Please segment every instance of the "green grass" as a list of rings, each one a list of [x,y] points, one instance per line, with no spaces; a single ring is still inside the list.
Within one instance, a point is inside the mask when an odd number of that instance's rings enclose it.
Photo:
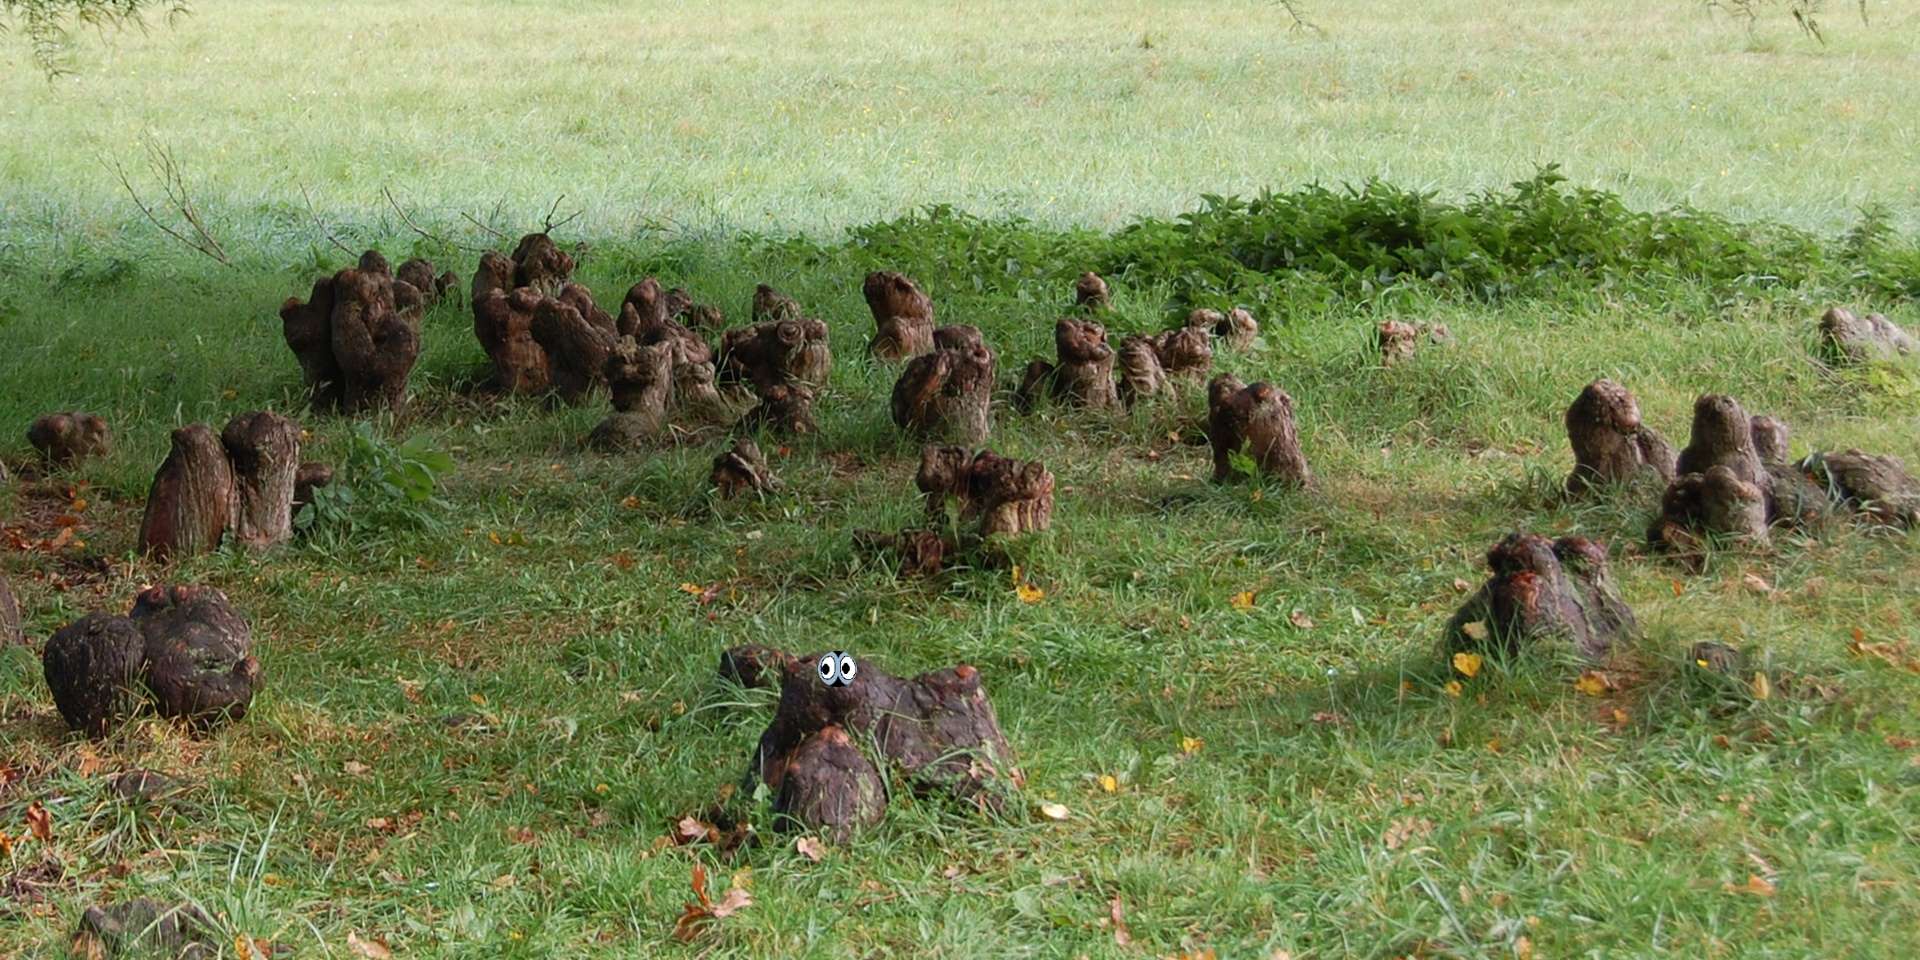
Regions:
[[[23,467],[27,418],[49,409],[96,409],[116,425],[117,451],[79,471],[0,490],[6,524],[42,538],[80,483],[83,549],[0,553],[35,643],[0,650],[0,761],[21,777],[0,789],[0,956],[49,956],[89,903],[138,894],[200,902],[224,927],[314,956],[347,956],[348,932],[392,942],[399,956],[1170,956],[1516,956],[1523,937],[1537,955],[1904,956],[1919,912],[1920,679],[1847,645],[1920,640],[1920,557],[1910,540],[1843,527],[1687,573],[1636,549],[1657,494],[1643,489],[1569,507],[1550,495],[1570,464],[1559,416],[1587,380],[1613,375],[1637,391],[1648,421],[1681,442],[1694,395],[1724,390],[1794,426],[1794,453],[1857,446],[1920,461],[1912,363],[1836,375],[1810,360],[1811,322],[1836,290],[1820,283],[1734,292],[1688,281],[1548,284],[1524,297],[1477,301],[1417,284],[1266,316],[1266,345],[1219,365],[1289,389],[1321,489],[1302,495],[1208,485],[1206,451],[1172,441],[1198,397],[1114,417],[996,410],[995,449],[1048,462],[1061,485],[1054,529],[1013,549],[1041,602],[1020,603],[1004,569],[903,584],[854,553],[850,531],[910,521],[915,450],[885,419],[891,371],[865,362],[864,252],[832,244],[834,229],[931,202],[1098,228],[1190,208],[1197,194],[1377,173],[1454,196],[1522,177],[1546,159],[1647,209],[1678,200],[1837,234],[1868,201],[1912,222],[1910,10],[1877,7],[1872,31],[1835,17],[1824,49],[1775,24],[1750,35],[1679,4],[1436,5],[1416,17],[1383,2],[1312,10],[1327,37],[1293,37],[1270,5],[1107,5],[969,8],[900,23],[845,4],[631,13],[610,5],[346,4],[361,20],[324,32],[310,6],[238,2],[206,6],[178,28],[81,48],[81,73],[50,85],[19,63],[0,75],[8,115],[41,135],[3,157],[0,313],[0,457]],[[580,276],[605,302],[648,271],[742,317],[754,282],[773,282],[831,324],[837,361],[820,432],[774,460],[787,491],[761,502],[712,503],[702,490],[713,444],[608,458],[580,448],[603,408],[477,403],[464,390],[483,360],[462,307],[431,311],[407,424],[456,457],[446,529],[313,538],[263,559],[221,554],[163,568],[129,557],[143,499],[172,427],[266,407],[296,414],[301,390],[272,308],[341,260],[308,221],[300,183],[336,232],[404,254],[416,240],[379,205],[387,182],[435,229],[478,243],[455,210],[523,228],[563,190],[588,213],[565,233],[594,242]],[[743,792],[724,801],[760,827],[764,843],[733,856],[659,840],[738,781],[771,702],[712,679],[720,650],[746,641],[849,650],[896,673],[977,664],[1029,780],[1021,805],[1003,822],[900,796],[883,827],[811,864]],[[38,643],[63,623],[162,579],[216,584],[252,616],[268,683],[247,720],[207,740],[149,721],[92,746],[65,735],[39,677]],[[1646,632],[1609,666],[1621,689],[1587,698],[1564,660],[1493,664],[1454,699],[1434,645],[1490,543],[1515,527],[1604,538]],[[175,147],[238,268],[226,269],[154,238],[87,158],[126,149],[146,126]],[[980,324],[1010,370],[1044,348],[1069,289],[1047,277],[976,291],[961,268],[928,283],[944,319]],[[751,886],[756,903],[684,946],[669,940],[695,862]],[[1683,656],[1701,638],[1748,646],[1776,679],[1771,698],[1698,686]],[[1448,323],[1457,341],[1392,370],[1368,361],[1367,332],[1385,317]],[[192,782],[181,802],[140,812],[110,797],[105,776],[136,765]],[[1116,332],[1159,328],[1172,285],[1118,282]],[[318,457],[344,452],[350,424],[307,416]],[[812,233],[821,249],[735,242],[740,229]],[[53,843],[19,838],[34,801],[52,812]],[[1100,923],[1121,900],[1134,947]],[[1912,328],[1913,303],[1869,303]],[[1771,898],[1736,890],[1758,873],[1776,886]],[[1031,813],[1041,801],[1071,808],[1060,824]],[[705,605],[680,586],[721,587]]]

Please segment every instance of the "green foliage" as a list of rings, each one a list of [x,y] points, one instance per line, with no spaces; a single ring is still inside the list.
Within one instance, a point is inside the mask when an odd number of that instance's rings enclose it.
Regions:
[[[132,26],[144,28],[146,13],[160,8],[169,17],[184,15],[189,10],[185,0],[0,0],[0,31],[17,26],[32,46],[34,62],[53,76],[63,71],[63,51],[73,27],[91,27],[102,31]]]
[[[429,530],[440,528],[447,504],[436,495],[441,479],[455,467],[451,456],[431,448],[426,437],[417,435],[396,446],[376,434],[370,424],[363,422],[354,425],[348,452],[330,484],[315,490],[313,500],[296,519],[296,526],[303,531],[331,530],[350,536],[364,531]]]

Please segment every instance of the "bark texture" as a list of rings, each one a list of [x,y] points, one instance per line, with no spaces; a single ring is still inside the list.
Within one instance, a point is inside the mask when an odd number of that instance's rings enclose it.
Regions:
[[[1111,299],[1109,286],[1103,278],[1090,270],[1082,274],[1075,283],[1075,295],[1076,305],[1085,311],[1105,311],[1111,308]]]
[[[925,446],[915,483],[925,497],[928,513],[935,527],[945,526],[948,499],[959,501],[959,523],[977,522],[978,535],[984,538],[996,535],[1014,536],[1050,528],[1054,504],[1054,477],[1042,463],[1004,458],[987,449],[974,453],[962,446]]]
[[[47,464],[60,467],[71,466],[89,459],[106,455],[111,449],[111,432],[105,420],[97,415],[80,412],[62,412],[42,416],[34,420],[27,431],[27,438]]]
[[[1580,495],[1598,486],[1627,483],[1643,477],[1655,476],[1665,483],[1673,478],[1676,454],[1664,437],[1643,423],[1636,399],[1625,387],[1605,377],[1587,385],[1566,412],[1565,425],[1576,463],[1564,486],[1568,494]]]
[[[1499,650],[1513,656],[1546,641],[1567,642],[1579,656],[1591,661],[1605,660],[1617,641],[1638,631],[1634,616],[1621,597],[1608,568],[1606,547],[1582,537],[1569,537],[1555,540],[1529,533],[1511,533],[1488,552],[1489,580],[1457,611],[1445,631],[1445,646],[1449,652]]]
[[[1819,324],[1819,335],[1823,353],[1830,362],[1841,365],[1863,363],[1876,360],[1888,360],[1920,352],[1920,341],[1881,314],[1873,313],[1860,317],[1841,307],[1833,307],[1824,314]]]
[[[1284,390],[1261,381],[1246,386],[1230,374],[1221,374],[1209,381],[1207,433],[1213,452],[1215,482],[1229,482],[1238,475],[1233,465],[1234,455],[1245,452],[1259,474],[1298,488],[1312,485],[1312,474],[1300,448],[1292,400]]]
[[[890,406],[894,423],[910,436],[922,439],[947,439],[972,446],[985,442],[992,428],[990,407],[995,375],[995,357],[983,344],[967,349],[939,349],[913,358],[903,370],[892,391]]]
[[[778,489],[780,483],[771,470],[759,446],[752,439],[742,438],[714,458],[709,480],[724,498],[731,499],[743,493],[771,493]]]
[[[1040,396],[1045,395],[1062,404],[1097,409],[1118,407],[1120,401],[1113,373],[1116,357],[1109,344],[1105,327],[1094,320],[1065,317],[1057,321],[1055,329],[1056,363],[1038,359],[1031,361],[1015,394],[1015,405],[1023,410],[1031,410]]]
[[[1920,525],[1920,482],[1916,482],[1900,459],[1892,456],[1866,454],[1854,448],[1841,452],[1810,456],[1796,465],[1817,483],[1840,505],[1879,523],[1910,528]]]
[[[270,412],[251,412],[234,417],[217,438],[207,425],[195,424],[173,431],[171,452],[157,472],[149,492],[138,540],[141,551],[161,561],[215,551],[229,534],[249,550],[263,550],[291,539],[296,502],[310,502],[312,486],[331,480],[331,470],[320,464],[300,464],[300,427],[291,420]],[[301,493],[304,466],[306,489],[304,500]]]
[[[128,616],[93,612],[56,631],[43,654],[43,673],[58,709],[71,728],[96,737],[105,735],[150,705],[161,715],[204,727],[244,717],[260,681],[260,666],[251,655],[251,628],[219,591],[204,587],[156,586],[141,592]]]
[[[902,360],[933,351],[934,309],[931,299],[910,279],[892,270],[869,273],[864,282],[863,292],[876,324],[876,331],[869,343],[869,354],[880,360]]]
[[[315,409],[351,415],[383,409],[401,413],[406,408],[408,378],[420,352],[421,320],[427,296],[407,281],[397,279],[377,251],[364,253],[358,265],[317,280],[307,302],[291,297],[282,304],[283,337],[299,362]]]
[[[246,548],[256,550],[270,548],[291,538],[293,509],[300,466],[300,427],[288,418],[269,412],[252,412],[235,417],[223,430],[221,441],[231,467],[236,498],[234,506],[232,532],[236,541]]]

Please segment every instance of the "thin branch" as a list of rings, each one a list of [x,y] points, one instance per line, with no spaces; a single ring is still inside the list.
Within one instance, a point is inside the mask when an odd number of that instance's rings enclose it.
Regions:
[[[1324,35],[1325,31],[1316,24],[1306,19],[1296,5],[1297,0],[1275,0],[1276,4],[1285,11],[1291,20],[1289,32],[1309,31],[1318,34]]]
[[[557,196],[543,220],[542,232],[550,234],[556,229],[563,226],[577,218],[584,212],[584,208],[578,210],[561,221],[555,222],[553,217],[562,202],[567,198],[564,193]]]
[[[221,262],[227,262],[226,254],[217,240],[207,228],[192,201],[184,181],[184,176],[169,147],[151,139],[147,143],[150,160],[162,177],[163,187],[170,199],[197,236],[202,244],[219,254]]]
[[[419,226],[398,203],[391,192],[390,188],[383,186],[382,191],[383,195],[402,220],[405,225],[422,237],[432,241],[464,250],[475,251],[483,250],[484,248],[468,246],[434,234]]]
[[[117,161],[106,161],[102,162],[113,170],[134,204],[154,226],[177,241],[226,266],[232,266],[232,262],[223,249],[200,222],[197,212],[193,211],[189,203],[182,212],[199,239],[190,238],[159,218],[152,206],[142,199],[123,166]],[[174,188],[170,183],[167,188],[170,198],[175,197]],[[180,186],[180,196],[184,196],[184,186]],[[177,167],[172,170],[177,176]]]
[[[310,196],[304,184],[300,184],[299,188],[305,201],[308,213],[314,224],[318,228],[328,241],[350,257],[356,256],[353,250],[336,237],[318,216]]]
[[[512,239],[504,233],[484,223],[463,211],[460,215],[474,226],[504,242],[511,243]]]

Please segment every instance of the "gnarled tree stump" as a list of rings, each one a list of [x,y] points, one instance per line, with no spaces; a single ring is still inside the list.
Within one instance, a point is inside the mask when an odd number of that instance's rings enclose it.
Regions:
[[[751,323],[775,322],[804,319],[799,302],[764,283],[757,285],[751,301],[750,316]]]
[[[1426,339],[1436,343],[1442,343],[1450,339],[1450,333],[1444,324],[1415,324],[1392,319],[1380,322],[1375,331],[1375,343],[1383,366],[1392,366],[1412,360],[1417,354],[1421,340]]]
[[[1290,486],[1305,487],[1312,485],[1312,475],[1299,445],[1292,398],[1282,389],[1260,381],[1246,386],[1230,374],[1221,374],[1209,381],[1207,433],[1213,452],[1215,482],[1227,482],[1235,479],[1234,456],[1243,452],[1250,457],[1257,472]]]
[[[404,282],[415,288],[421,295],[424,306],[431,308],[457,286],[457,277],[450,271],[437,274],[431,261],[416,257],[405,261],[395,273],[396,280]]]
[[[1871,313],[1862,318],[1843,308],[1833,307],[1824,314],[1818,326],[1823,355],[1831,362],[1844,365],[1891,359],[1920,352],[1920,341],[1881,314]]]
[[[842,842],[859,826],[876,822],[884,815],[886,801],[877,761],[898,769],[918,793],[941,793],[986,811],[1004,808],[1003,786],[1019,787],[1024,781],[974,667],[962,665],[908,679],[893,677],[869,661],[859,661],[857,675],[845,685],[827,686],[814,672],[817,656],[792,658],[782,669],[780,703],[756,750],[750,771],[774,791],[776,812],[808,829],[822,830]],[[867,759],[854,744],[875,744],[879,756]]]
[[[1197,308],[1189,313],[1185,323],[1185,327],[1206,330],[1233,349],[1245,349],[1256,343],[1259,333],[1259,325],[1251,313],[1243,308],[1235,308],[1225,314],[1210,308]]]
[[[898,360],[917,356],[933,351],[934,309],[931,299],[910,279],[892,270],[869,273],[864,281],[863,292],[876,324],[876,333],[867,346],[869,354],[877,359]]]
[[[58,630],[43,653],[43,673],[62,716],[72,728],[101,737],[151,703],[160,715],[204,727],[244,716],[260,681],[260,666],[251,653],[251,629],[219,590],[187,586],[155,586],[140,593],[127,617],[94,612]]]
[[[1577,463],[1563,486],[1569,495],[1579,495],[1597,486],[1630,482],[1644,476],[1657,476],[1663,483],[1672,480],[1676,456],[1671,446],[1658,432],[1643,424],[1636,399],[1625,387],[1605,377],[1586,386],[1566,412],[1565,426]]]
[[[165,957],[169,960],[217,960],[222,956],[218,926],[197,907],[187,903],[168,906],[144,897],[116,904],[88,907],[69,943],[70,956],[77,958]]]
[[[369,250],[357,266],[316,281],[308,302],[290,296],[280,308],[284,338],[300,363],[315,408],[353,414],[380,409],[405,411],[407,379],[420,351],[420,323],[426,297],[409,283],[396,279],[379,253]]]
[[[575,259],[558,246],[547,233],[536,232],[523,236],[510,258],[513,265],[511,287],[531,287],[547,295],[553,295],[569,281],[575,268]]]
[[[1759,484],[1741,479],[1735,469],[1724,463],[1712,466],[1704,473],[1687,473],[1676,476],[1663,495],[1660,514],[1649,529],[1648,537],[1651,545],[1690,558],[1698,557],[1701,537],[1715,537],[1765,548],[1770,542],[1768,527],[1768,490],[1763,479]]]
[[[64,412],[45,415],[34,420],[27,431],[26,437],[47,463],[56,466],[70,466],[91,458],[105,455],[111,450],[111,434],[105,419],[93,414],[80,412]]]
[[[930,445],[923,448],[921,463],[916,476],[916,486],[925,496],[928,513],[935,527],[944,526],[947,499],[958,499],[960,506],[959,523],[978,522],[978,535],[984,538],[998,535],[1013,536],[1049,528],[1054,504],[1054,477],[1041,462],[1013,460],[983,449],[976,454],[963,447]]]
[[[1636,621],[1621,597],[1608,569],[1606,547],[1584,538],[1570,537],[1552,540],[1530,533],[1513,533],[1498,543],[1488,553],[1489,580],[1456,613],[1445,630],[1445,647],[1450,652],[1496,649],[1515,655],[1542,641],[1558,640],[1570,643],[1574,651],[1591,662],[1605,659],[1617,641],[1638,631]]]
[[[294,492],[291,508],[292,513],[297,516],[301,509],[314,501],[314,491],[319,488],[329,486],[334,478],[334,471],[330,465],[319,462],[305,462],[298,466],[295,476]]]
[[[912,358],[893,387],[890,404],[893,421],[910,436],[925,439],[948,439],[971,445],[984,442],[992,429],[990,407],[996,365],[992,352],[982,345],[969,349],[941,349]]]
[[[173,431],[171,452],[157,472],[149,492],[138,540],[140,550],[162,561],[216,550],[229,531],[248,549],[261,550],[291,538],[291,524],[300,483],[300,427],[276,413],[254,412],[235,417],[217,439],[208,425],[195,424]]]
[[[1122,341],[1118,359],[1120,370],[1118,393],[1120,400],[1129,408],[1148,396],[1176,393],[1179,382],[1202,380],[1211,367],[1213,356],[1210,333],[1198,328],[1185,327],[1156,334],[1131,334]]]
[[[509,290],[495,289],[475,293],[472,304],[475,334],[493,365],[493,388],[504,394],[535,395],[545,392],[550,386],[547,355],[531,333],[534,316],[544,298],[533,288],[522,287]],[[485,254],[505,263],[511,263],[497,253]]]
[[[603,449],[623,449],[653,439],[663,431],[667,423],[667,405],[673,386],[673,346],[665,342],[642,346],[631,336],[622,336],[606,358],[604,377],[610,388],[614,412],[596,427],[590,439],[590,444]]]
[[[565,403],[579,403],[604,383],[607,363],[617,338],[617,327],[613,318],[595,306],[585,288],[568,283],[557,297],[543,298],[535,308],[529,331],[546,355],[549,380],[556,396]]]
[[[724,498],[730,499],[744,492],[771,493],[778,489],[779,482],[772,472],[759,446],[751,439],[741,438],[730,448],[715,457],[710,474],[710,482]]]
[[[1108,343],[1105,327],[1096,321],[1065,317],[1057,321],[1055,329],[1056,364],[1037,359],[1031,361],[1015,394],[1015,405],[1023,411],[1032,409],[1037,398],[1043,393],[1062,403],[1096,409],[1105,409],[1119,405],[1119,396],[1113,374],[1116,356]]]
[[[744,644],[724,650],[720,659],[719,674],[721,679],[751,689],[773,688],[779,684],[783,670],[797,659],[793,655],[778,649],[758,644]]]
[[[1075,294],[1076,306],[1087,311],[1105,311],[1111,308],[1111,300],[1109,287],[1102,277],[1091,271],[1085,271],[1075,283]]]
[[[946,558],[958,549],[957,544],[945,539],[937,531],[921,529],[907,529],[896,533],[867,530],[854,531],[853,540],[856,548],[866,553],[891,555],[897,562],[897,575],[902,578],[936,576],[942,569]]]
[[[1153,336],[1145,334],[1132,334],[1123,339],[1118,352],[1117,363],[1119,371],[1118,395],[1124,406],[1131,408],[1145,398],[1161,394],[1170,389],[1171,383],[1158,355]]]
[[[824,386],[831,369],[831,352],[826,324],[816,320],[799,318],[759,322],[747,327],[727,331],[723,334],[719,365],[720,382],[725,383],[744,383],[759,391],[778,384],[802,384],[812,388]]]
[[[1854,448],[1838,453],[1817,454],[1802,460],[1798,467],[1827,490],[1830,496],[1841,505],[1880,523],[1908,527],[1920,526],[1920,484],[1908,472],[1903,462],[1898,457],[1866,454]]]

